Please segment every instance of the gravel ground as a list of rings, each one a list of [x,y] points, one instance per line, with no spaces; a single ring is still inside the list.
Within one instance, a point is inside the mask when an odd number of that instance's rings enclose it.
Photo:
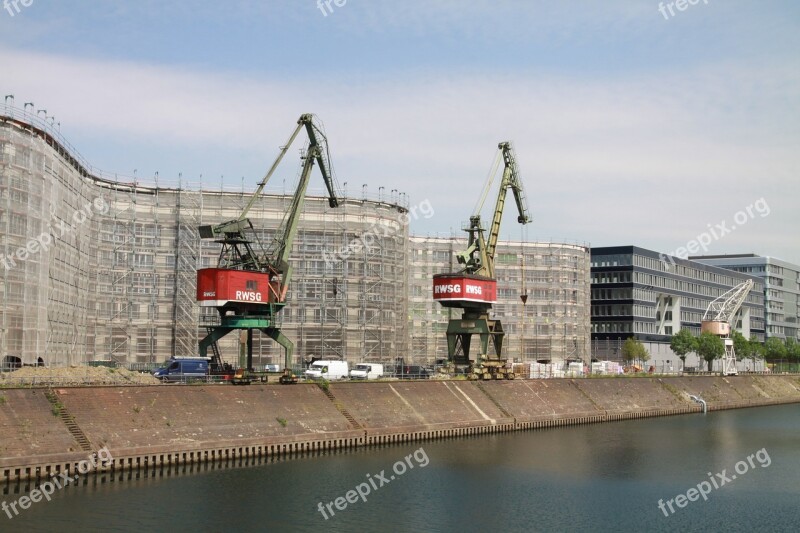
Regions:
[[[105,367],[74,366],[70,367],[49,368],[45,367],[25,367],[12,372],[0,372],[0,387],[47,385],[69,386],[73,385],[118,385],[137,384],[141,385],[158,384],[158,380],[151,375],[133,372],[123,368],[114,369]]]

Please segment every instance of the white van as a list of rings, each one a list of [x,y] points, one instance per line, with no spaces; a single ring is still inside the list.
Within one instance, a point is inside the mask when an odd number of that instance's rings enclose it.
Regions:
[[[378,379],[383,377],[383,364],[367,363],[358,363],[354,369],[350,371],[350,379]]]
[[[347,361],[321,360],[317,360],[304,373],[305,379],[318,379],[335,380],[346,379],[349,374]]]

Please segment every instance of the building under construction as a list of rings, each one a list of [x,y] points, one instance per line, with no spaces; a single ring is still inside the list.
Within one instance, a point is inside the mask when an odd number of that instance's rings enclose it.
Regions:
[[[0,291],[0,351],[7,364],[75,364],[88,361],[161,362],[173,355],[197,355],[198,339],[220,318],[213,308],[202,311],[196,301],[196,270],[216,264],[220,245],[200,240],[198,226],[237,218],[252,191],[208,190],[199,183],[164,184],[154,177],[151,184],[127,183],[92,169],[49,125],[30,116],[8,114],[0,119]],[[393,191],[388,199],[344,198],[334,210],[320,196],[307,198],[292,259],[296,274],[281,319],[285,334],[294,340],[298,357],[346,357],[352,360],[387,360],[407,351],[407,299],[405,291],[408,234],[404,196]],[[272,193],[263,195],[249,214],[256,228],[277,228],[292,196]],[[282,362],[282,354],[270,338],[255,338],[255,356],[258,363]],[[233,336],[220,348],[235,361],[239,340]],[[260,239],[269,243],[270,231],[261,231]]]
[[[108,175],[90,166],[49,123],[13,107],[0,108],[0,355],[5,366],[24,364],[64,365],[106,360],[128,363],[158,363],[174,355],[197,355],[198,341],[220,317],[213,308],[201,308],[196,301],[196,270],[216,265],[220,245],[199,239],[198,227],[237,218],[253,191],[228,189],[185,180],[169,183],[155,175],[148,182]],[[357,199],[345,193],[338,208],[330,208],[322,195],[307,198],[291,258],[295,274],[280,318],[282,331],[295,343],[295,363],[312,357],[389,362],[400,356],[424,362],[446,356],[445,326],[448,315],[431,298],[431,276],[452,265],[454,251],[464,245],[464,240],[408,237],[408,200],[394,191],[369,200],[363,190]],[[497,261],[499,294],[494,313],[505,322],[508,356],[520,360],[581,357],[589,353],[589,248],[564,244],[500,243]],[[248,214],[265,243],[280,224],[292,196],[270,189]],[[253,359],[257,365],[282,362],[282,349],[270,339],[256,334]],[[219,344],[225,359],[237,360],[240,339],[231,335]],[[530,296],[523,307],[519,296],[524,289]]]

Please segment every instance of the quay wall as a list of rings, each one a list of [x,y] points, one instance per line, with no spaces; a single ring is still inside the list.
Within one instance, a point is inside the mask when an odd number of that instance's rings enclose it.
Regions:
[[[719,376],[524,380],[482,382],[451,380],[332,383],[326,387],[310,384],[283,386],[274,384],[232,385],[177,385],[10,389],[0,390],[0,481],[46,478],[61,472],[76,472],[80,463],[105,446],[114,462],[101,470],[123,470],[300,453],[481,434],[702,412],[702,406],[691,399],[691,394],[707,401],[708,411],[800,402],[800,375],[749,375],[728,377]]]

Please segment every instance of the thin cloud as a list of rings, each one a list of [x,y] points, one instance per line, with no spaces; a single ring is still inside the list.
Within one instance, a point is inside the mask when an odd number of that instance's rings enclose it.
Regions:
[[[673,249],[721,218],[774,189],[773,213],[759,228],[792,242],[789,228],[798,226],[798,216],[781,189],[798,190],[791,172],[798,167],[798,75],[791,68],[767,65],[747,69],[739,65],[621,76],[609,81],[565,75],[514,75],[502,72],[451,71],[443,74],[424,69],[386,75],[352,84],[345,75],[328,79],[323,92],[307,78],[284,80],[246,75],[239,76],[126,61],[87,59],[0,49],[0,61],[14,86],[1,88],[46,107],[61,120],[63,132],[123,139],[133,147],[158,141],[163,152],[191,154],[194,167],[226,165],[226,175],[245,176],[254,184],[301,112],[314,111],[325,121],[339,178],[354,192],[364,183],[404,190],[416,199],[436,198],[437,217],[423,231],[446,231],[468,217],[499,140],[514,139],[536,217],[532,235],[544,238],[564,237],[607,244],[632,242],[643,246]],[[164,156],[157,153],[129,151],[119,167],[131,168]],[[759,235],[747,228],[727,241],[754,249]],[[58,92],[42,85],[41,72],[60,82]],[[249,166],[242,166],[241,152],[248,154]],[[91,161],[91,147],[79,146]],[[793,254],[784,243],[781,254]]]

